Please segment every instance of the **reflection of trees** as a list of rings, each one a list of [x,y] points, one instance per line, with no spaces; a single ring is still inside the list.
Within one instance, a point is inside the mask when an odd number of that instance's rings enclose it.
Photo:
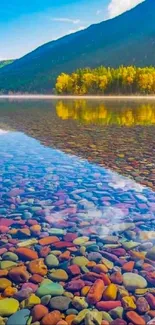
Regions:
[[[141,104],[131,108],[127,106],[121,107],[115,107],[109,106],[107,107],[105,103],[96,103],[85,101],[87,100],[80,100],[70,101],[62,100],[57,102],[56,107],[57,116],[64,120],[72,119],[73,120],[77,120],[83,123],[97,123],[103,125],[122,125],[126,126],[143,125],[151,125],[155,124],[155,104]]]

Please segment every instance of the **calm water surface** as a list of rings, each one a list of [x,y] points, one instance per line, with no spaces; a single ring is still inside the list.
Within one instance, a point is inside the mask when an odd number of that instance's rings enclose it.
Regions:
[[[63,152],[70,153],[111,169],[121,174],[130,177],[139,182],[154,189],[155,187],[155,101],[119,101],[79,100],[55,100],[51,101],[21,100],[4,100],[0,99],[0,124],[1,128],[15,131],[20,131],[40,141],[43,145],[62,150]]]
[[[150,292],[154,293],[155,277],[155,252],[154,248],[155,236],[155,156],[155,103],[126,102],[72,101],[9,101],[0,100],[0,262],[0,275],[12,280],[15,292],[14,296],[17,309],[25,305],[25,298],[32,294],[32,287],[37,297],[48,294],[59,295],[58,300],[51,300],[47,307],[50,313],[54,308],[60,310],[66,317],[68,308],[73,308],[77,315],[82,308],[88,308],[89,312],[84,324],[89,324],[88,319],[95,324],[101,324],[102,315],[98,311],[109,311],[115,307],[123,306],[122,316],[128,325],[132,319],[125,304],[121,291],[125,287],[128,295],[135,295],[136,310],[138,319],[142,324],[147,324],[155,314],[147,315],[148,308],[154,309]],[[100,292],[99,298],[83,298],[84,307],[76,300],[83,294],[81,290],[86,285],[92,287],[97,278]],[[16,321],[10,317],[14,311],[8,311],[10,307],[4,310],[1,305],[5,303],[5,299],[0,301],[0,316],[9,316],[8,325],[13,325]],[[61,305],[64,288],[75,295],[70,295],[71,299],[67,300],[68,307]],[[106,286],[111,280],[114,286],[112,292],[116,297],[107,296],[102,287]],[[46,283],[34,285],[33,273],[37,273],[46,278]],[[12,261],[9,254],[12,250],[16,255],[16,262]],[[33,310],[28,306],[25,310],[28,319]],[[73,263],[81,266],[73,271]],[[148,288],[139,293],[137,289]],[[97,309],[97,314],[92,311],[92,307]],[[126,271],[133,272],[125,276]],[[118,317],[112,313],[112,319]],[[107,303],[107,298],[114,301]],[[53,257],[49,253],[57,255]],[[47,323],[43,320],[41,324]],[[137,279],[138,275],[142,277]]]
[[[0,100],[0,124],[1,130],[0,137],[1,167],[1,189],[3,198],[10,191],[17,188],[22,194],[22,201],[26,201],[25,209],[30,211],[28,198],[31,198],[35,205],[42,206],[46,209],[49,205],[52,212],[74,207],[76,212],[80,206],[88,213],[89,209],[93,211],[93,218],[96,211],[105,217],[113,214],[113,209],[116,210],[116,216],[121,219],[127,218],[131,219],[139,215],[150,217],[151,229],[155,226],[152,220],[155,210],[154,192],[148,187],[154,188],[155,174],[154,154],[155,150],[155,102],[121,102],[108,101],[104,102],[80,100],[42,101]],[[16,211],[16,206],[11,207],[6,200],[6,209],[2,205],[1,210],[11,214]],[[142,228],[148,229],[150,225],[149,221],[147,225],[142,224]],[[132,176],[137,182],[131,180]],[[112,171],[117,170],[118,174]],[[120,174],[128,175],[124,177]],[[144,187],[140,183],[148,186]]]

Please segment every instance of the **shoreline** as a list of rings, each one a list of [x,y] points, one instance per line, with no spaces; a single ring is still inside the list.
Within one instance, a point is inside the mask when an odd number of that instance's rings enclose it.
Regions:
[[[81,96],[75,95],[51,95],[37,94],[35,95],[29,94],[25,95],[0,95],[0,99],[46,99],[57,99],[55,100],[62,99],[88,99],[101,100],[99,99],[108,100],[114,100],[118,99],[123,100],[142,100],[140,99],[147,100],[155,100],[155,95],[114,95],[107,95],[103,96],[97,95],[85,95]]]

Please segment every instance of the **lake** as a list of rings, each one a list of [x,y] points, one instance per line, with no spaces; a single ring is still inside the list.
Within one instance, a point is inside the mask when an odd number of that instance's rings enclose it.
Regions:
[[[0,240],[0,277],[5,277],[13,282],[14,294],[18,309],[19,303],[35,292],[39,303],[42,297],[55,293],[48,307],[50,311],[58,309],[67,316],[69,307],[74,310],[72,317],[78,325],[77,315],[83,308],[89,308],[92,314],[91,306],[96,306],[97,310],[108,312],[117,307],[123,307],[122,311],[124,320],[130,319],[128,303],[123,297],[122,291],[124,286],[128,294],[134,294],[137,305],[136,312],[144,324],[153,317],[147,313],[150,304],[150,292],[154,294],[155,276],[155,252],[154,248],[155,234],[155,102],[147,100],[142,101],[86,100],[82,99],[74,100],[0,100]],[[112,293],[110,288],[106,291],[101,287],[109,285],[113,282]],[[118,318],[114,312],[110,314],[113,320]],[[99,319],[100,313],[89,316]],[[95,281],[97,289],[90,290]],[[142,311],[142,297],[145,307]],[[21,290],[29,288],[31,292]],[[79,296],[83,297],[81,301],[77,300]],[[69,294],[64,295],[64,288]],[[52,300],[59,295],[59,299]],[[50,280],[54,281],[55,288]],[[5,288],[1,288],[2,294]],[[9,293],[4,294],[9,297]],[[30,309],[28,304],[26,308]]]

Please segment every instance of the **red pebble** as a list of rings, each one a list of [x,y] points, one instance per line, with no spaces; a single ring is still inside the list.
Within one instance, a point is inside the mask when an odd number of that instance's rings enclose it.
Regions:
[[[118,319],[113,320],[110,324],[111,325],[127,325],[127,322],[125,320],[117,318]]]
[[[71,265],[68,267],[68,271],[71,275],[75,276],[73,275],[79,275],[81,273],[80,269],[78,265],[73,265],[75,264]]]
[[[120,285],[120,283],[121,285],[123,281],[123,277],[122,274],[118,271],[113,273],[112,273],[110,277],[112,283]]]
[[[7,226],[7,227],[11,226],[14,222],[14,220],[10,219],[0,218],[0,226]]]
[[[148,303],[152,309],[155,309],[155,297],[152,295],[154,294],[148,293],[145,295],[145,297]]]
[[[0,225],[0,232],[1,234],[6,233],[10,230],[9,229],[7,226]]]
[[[130,321],[135,325],[146,325],[146,324],[145,320],[134,311],[128,311],[126,315],[129,320]]]
[[[30,281],[36,284],[39,283],[41,283],[44,279],[41,275],[37,274],[33,274],[31,278],[30,277]]]
[[[5,248],[0,248],[0,255],[3,255],[6,251],[7,253],[7,249]]]
[[[74,247],[75,245],[73,243],[65,241],[59,241],[61,242],[57,242],[51,245],[56,248],[61,248]]]
[[[32,315],[32,320],[33,322],[40,321],[44,316],[48,314],[48,308],[43,305],[39,304],[33,307],[31,315]]]
[[[74,241],[77,237],[77,234],[71,233],[69,233],[64,236],[64,240],[68,242],[73,242],[73,239]]]
[[[113,249],[109,250],[111,253],[119,257],[121,256],[125,256],[126,254],[126,252],[124,248],[115,248],[117,249]]]
[[[120,307],[122,306],[120,301],[101,301],[96,304],[96,308],[101,311],[107,311],[107,312],[115,308]]]
[[[30,218],[27,222],[28,225],[30,226],[37,225],[38,224],[37,220],[31,219]]]
[[[81,290],[85,285],[84,281],[83,281],[79,279],[79,280],[74,281],[74,280],[67,283],[65,287],[66,289],[66,290],[74,292],[77,291]]]
[[[45,246],[41,248],[39,252],[40,257],[46,257],[49,253],[51,249],[49,248],[51,247]]]

